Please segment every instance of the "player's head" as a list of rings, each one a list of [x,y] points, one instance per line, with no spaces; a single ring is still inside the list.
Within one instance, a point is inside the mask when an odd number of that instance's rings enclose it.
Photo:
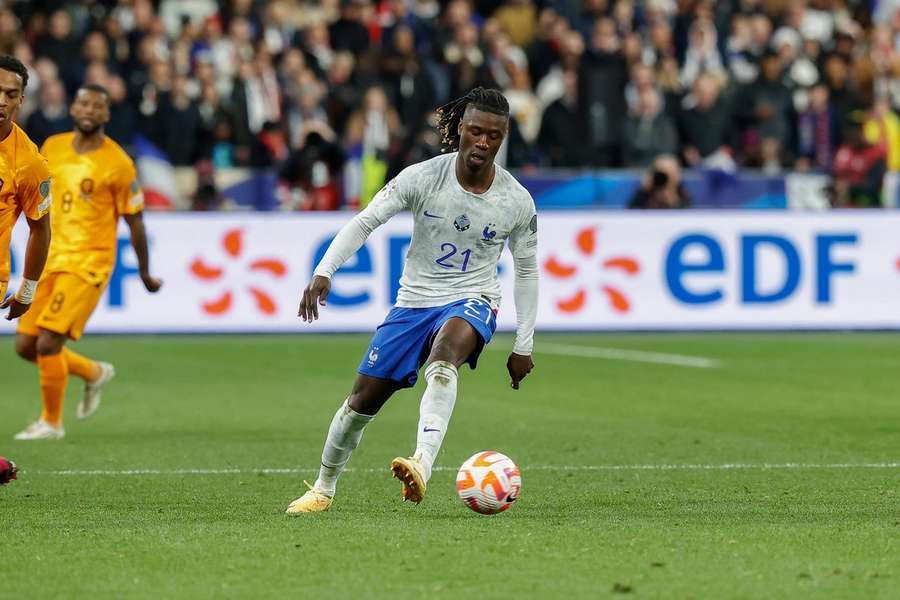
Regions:
[[[22,62],[11,56],[5,55],[0,57],[0,127],[14,121],[15,115],[24,98],[24,93],[28,80],[28,71]]]
[[[90,135],[95,133],[99,130],[110,120],[110,95],[106,88],[98,84],[86,84],[78,89],[70,109],[70,114],[75,124],[76,129],[83,135]]]
[[[509,111],[509,103],[499,90],[477,87],[464,96],[445,105],[438,109],[438,126],[445,151],[459,151],[465,166],[474,171],[490,167],[508,131]]]

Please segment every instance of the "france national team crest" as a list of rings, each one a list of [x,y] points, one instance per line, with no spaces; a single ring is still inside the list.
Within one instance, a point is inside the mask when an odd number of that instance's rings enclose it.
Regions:
[[[471,223],[467,215],[463,214],[455,218],[454,224],[455,228],[460,232],[465,231],[469,228]]]
[[[378,360],[378,356],[379,347],[377,346],[373,346],[368,355],[368,365],[372,368]]]
[[[482,239],[485,241],[492,241],[495,237],[497,233],[495,229],[495,224],[490,223],[484,227],[482,234]]]

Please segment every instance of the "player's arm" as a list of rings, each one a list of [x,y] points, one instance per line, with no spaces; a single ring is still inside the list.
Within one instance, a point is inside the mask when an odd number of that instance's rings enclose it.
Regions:
[[[131,244],[138,259],[139,275],[147,291],[151,293],[155,293],[161,288],[163,283],[161,279],[156,278],[151,275],[149,265],[149,253],[146,232],[143,217],[143,212],[136,212],[138,213],[122,215],[130,230]]]
[[[30,307],[37,285],[47,260],[51,236],[50,214],[46,213],[38,219],[26,218],[30,230],[27,245],[24,264],[23,280],[15,294],[11,296],[0,304],[0,309],[10,308],[6,318],[8,320],[16,319],[25,313]]]
[[[312,280],[304,290],[300,303],[298,314],[305,322],[311,322],[318,319],[318,305],[325,306],[331,285],[331,279],[334,273],[361,248],[372,231],[389,220],[395,214],[408,207],[412,195],[410,184],[414,177],[412,169],[407,169],[382,188],[367,207],[341,228],[321,260],[314,270]]]
[[[507,363],[512,389],[519,389],[519,383],[534,367],[532,356],[534,331],[538,305],[537,228],[537,219],[535,213],[511,235],[510,248],[513,255],[515,272],[514,297],[517,317],[516,337],[512,353],[509,356]]]

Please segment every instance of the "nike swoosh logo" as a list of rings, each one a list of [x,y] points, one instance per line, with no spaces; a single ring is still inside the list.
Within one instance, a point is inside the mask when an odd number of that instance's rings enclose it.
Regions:
[[[441,430],[437,429],[436,429],[425,427],[424,429],[423,427],[423,432],[438,432]]]
[[[443,218],[442,216],[431,214],[426,210],[425,212],[424,210],[424,216],[431,218],[435,218],[439,219]]]

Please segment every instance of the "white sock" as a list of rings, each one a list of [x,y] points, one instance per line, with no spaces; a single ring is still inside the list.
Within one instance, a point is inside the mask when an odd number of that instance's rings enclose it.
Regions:
[[[420,417],[418,426],[416,451],[414,457],[418,459],[424,467],[426,479],[430,479],[433,464],[442,444],[456,400],[458,372],[454,364],[444,361],[434,361],[425,368],[425,378],[427,385],[420,404]]]
[[[319,475],[313,488],[334,497],[337,480],[353,452],[360,442],[365,426],[374,419],[374,415],[366,415],[358,413],[349,407],[346,399],[334,416],[330,425],[323,450]]]

